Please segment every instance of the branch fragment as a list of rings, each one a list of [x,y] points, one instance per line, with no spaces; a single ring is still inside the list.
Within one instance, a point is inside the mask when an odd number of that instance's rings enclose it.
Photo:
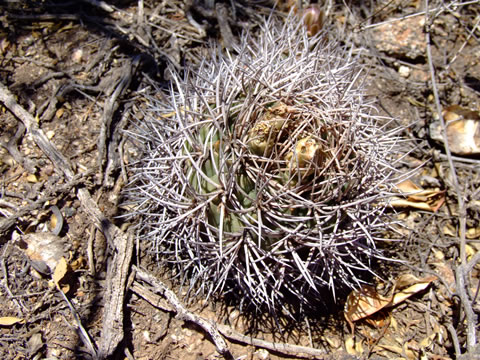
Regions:
[[[163,283],[152,275],[141,269],[134,267],[138,279],[146,282],[153,286],[156,292],[160,293],[174,308],[176,313],[177,313],[176,318],[180,320],[192,322],[196,324],[206,331],[210,336],[216,347],[218,352],[226,359],[234,359],[225,341],[218,331],[216,324],[197,315],[187,310],[174,293]]]

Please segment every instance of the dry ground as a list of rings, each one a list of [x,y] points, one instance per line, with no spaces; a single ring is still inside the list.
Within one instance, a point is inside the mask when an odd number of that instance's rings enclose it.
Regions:
[[[384,279],[376,281],[377,292],[386,291],[402,273],[423,278],[434,275],[436,279],[424,289],[379,315],[358,322],[352,335],[342,312],[346,298],[337,299],[337,304],[297,323],[276,324],[267,316],[253,318],[219,302],[192,301],[183,309],[181,291],[164,277],[143,244],[136,244],[128,229],[131,224],[122,221],[121,190],[129,179],[128,165],[137,154],[122,132],[130,127],[132,117],[139,118],[153,90],[152,81],[160,90],[170,83],[165,71],[168,64],[181,70],[186,66],[195,66],[202,58],[211,40],[225,45],[237,40],[242,29],[249,26],[254,32],[260,19],[270,12],[268,1],[121,1],[105,3],[93,1],[9,1],[0,5],[0,79],[1,84],[0,139],[0,353],[3,359],[62,359],[103,357],[137,359],[221,359],[223,338],[227,339],[222,355],[241,359],[316,358],[363,358],[449,359],[466,353],[465,358],[478,358],[478,301],[480,233],[480,160],[474,156],[455,156],[450,163],[447,150],[433,140],[429,128],[438,113],[436,99],[442,108],[458,105],[478,113],[480,106],[480,3],[476,1],[423,2],[402,0],[359,2],[326,1],[326,25],[333,37],[342,37],[355,44],[369,70],[370,94],[377,97],[381,109],[399,119],[413,145],[405,171],[420,167],[413,179],[434,195],[421,201],[428,207],[397,209],[396,215],[405,225],[395,237],[400,240],[384,249],[401,262],[383,265]],[[60,220],[52,211],[54,205],[62,212],[63,222],[58,236],[17,238],[17,234],[50,233]],[[49,253],[53,259],[66,258],[69,267],[63,268],[50,259],[52,274],[41,274],[36,270]],[[163,282],[153,280],[137,268],[146,269]],[[222,336],[209,323],[201,319],[209,319],[217,324]],[[306,347],[302,349],[280,345],[287,343]],[[169,295],[180,292],[179,301]],[[216,11],[207,7],[216,3]]]

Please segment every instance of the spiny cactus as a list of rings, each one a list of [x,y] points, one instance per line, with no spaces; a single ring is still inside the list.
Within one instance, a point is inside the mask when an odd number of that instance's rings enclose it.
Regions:
[[[237,55],[213,50],[210,58],[182,77],[174,71],[171,91],[160,98],[152,96],[150,108],[133,135],[143,146],[143,157],[132,169],[135,175],[127,194],[141,218],[138,233],[141,241],[150,242],[160,261],[173,264],[182,280],[188,280],[191,290],[209,295],[236,290],[247,304],[276,312],[287,303],[286,298],[297,299],[298,307],[305,305],[324,288],[355,287],[361,283],[358,273],[371,271],[370,260],[381,255],[375,244],[385,224],[381,217],[388,199],[398,142],[398,130],[387,130],[388,119],[377,116],[373,103],[364,96],[363,76],[352,53],[320,36],[308,37],[301,22],[290,16],[283,24],[272,18],[263,25],[259,36],[244,35]]]

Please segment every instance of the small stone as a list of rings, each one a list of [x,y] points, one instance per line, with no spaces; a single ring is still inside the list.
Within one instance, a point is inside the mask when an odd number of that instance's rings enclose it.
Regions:
[[[150,332],[146,330],[144,332],[143,330],[143,334],[142,332],[144,338],[147,342],[151,342],[150,336]]]
[[[54,137],[55,133],[53,130],[49,130],[51,131],[47,131],[46,134],[47,138],[50,140]]]
[[[377,49],[396,58],[405,58],[413,59],[424,58],[426,51],[426,47],[425,36],[423,32],[425,21],[424,17],[418,16],[399,21],[391,22],[383,24],[375,28],[373,32],[373,39]]]
[[[257,356],[253,357],[256,358],[260,360],[266,360],[270,359],[270,355],[268,351],[264,349],[260,349],[253,354]]]
[[[72,55],[72,60],[76,63],[81,63],[83,56],[83,51],[82,49],[78,49],[74,51]]]
[[[38,181],[38,179],[36,175],[34,174],[29,174],[26,179],[28,182],[33,183],[37,183]]]
[[[411,72],[411,69],[407,66],[402,65],[402,66],[399,67],[398,72],[401,77],[408,78]]]

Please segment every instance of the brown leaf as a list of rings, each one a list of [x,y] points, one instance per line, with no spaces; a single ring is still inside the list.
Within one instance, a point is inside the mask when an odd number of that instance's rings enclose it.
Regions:
[[[52,279],[59,290],[61,290],[64,294],[68,293],[70,289],[70,285],[68,284],[61,284],[60,286],[60,283],[70,269],[65,258],[63,256],[59,261],[52,276]]]
[[[365,317],[365,322],[367,323],[373,327],[379,329],[388,327],[390,324],[392,319],[390,315],[384,312],[378,312],[374,314],[373,314],[366,318]]]
[[[392,301],[390,306],[394,306],[402,302],[413,295],[427,288],[430,283],[438,278],[435,276],[430,276],[420,279],[410,274],[406,274],[399,277],[396,282],[395,291]]]
[[[0,40],[0,53],[3,55],[10,45],[10,43],[7,38],[2,37]]]
[[[29,174],[26,178],[27,181],[31,183],[37,183],[38,181],[38,179],[36,175],[34,174]]]
[[[457,105],[448,106],[443,112],[443,117],[447,127],[447,139],[450,150],[452,153],[460,155],[469,155],[480,154],[480,116],[479,112],[463,108]],[[443,145],[444,141],[442,127],[438,120],[430,125],[430,137]]]
[[[350,335],[349,337],[348,335],[345,341],[345,348],[348,354],[355,356],[360,356],[363,352],[363,347],[360,340],[360,342],[355,341],[354,337]]]
[[[13,317],[0,317],[0,326],[11,326],[18,323],[25,323],[25,320],[21,318]]]
[[[65,109],[63,108],[61,108],[57,110],[56,113],[56,117],[61,118],[65,111]]]
[[[63,256],[58,262],[58,263],[52,276],[52,278],[55,284],[60,288],[59,284],[66,274],[68,270],[68,265],[66,260]]]
[[[386,344],[379,344],[377,345],[378,347],[383,348],[391,352],[395,353],[399,355],[403,355],[403,354],[407,355],[407,359],[414,359],[418,358],[414,352],[408,348],[406,342],[403,346]]]
[[[361,288],[362,289],[352,291],[347,298],[347,300],[344,311],[344,315],[353,332],[354,326],[354,322],[367,317],[379,311],[390,304],[392,297],[390,296],[385,297],[379,294],[374,287],[366,285]]]
[[[422,210],[435,212],[442,206],[445,201],[445,190],[424,190],[410,180],[406,180],[396,185],[397,191],[405,198],[394,197],[390,203],[391,207],[413,207]]]
[[[53,272],[57,266],[58,262],[65,254],[65,243],[63,239],[51,233],[32,233],[20,236],[21,240],[18,245],[24,250],[26,255],[28,256],[33,267],[42,274],[49,274]]]
[[[480,227],[476,227],[478,228],[469,228],[466,232],[466,237],[469,239],[473,239],[480,238]]]
[[[354,322],[363,319],[371,319],[371,324],[378,327],[386,326],[385,318],[372,318],[371,316],[383,309],[394,306],[402,302],[411,296],[423,290],[433,281],[438,278],[434,276],[430,276],[420,279],[410,274],[406,274],[399,277],[396,282],[394,287],[387,296],[380,295],[374,287],[366,285],[360,289],[352,291],[347,298],[344,311],[344,315],[353,333],[354,329]]]

